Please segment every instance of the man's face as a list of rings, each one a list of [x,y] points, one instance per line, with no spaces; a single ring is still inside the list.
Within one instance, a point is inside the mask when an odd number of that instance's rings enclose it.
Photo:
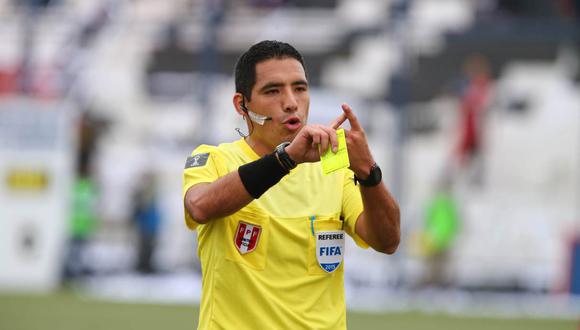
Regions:
[[[299,131],[307,122],[309,107],[309,91],[304,69],[300,62],[292,58],[285,58],[281,59],[272,59],[261,62],[256,65],[256,82],[251,93],[251,101],[246,102],[248,110],[273,118],[266,121],[263,126],[253,123],[253,131],[250,137],[271,148],[285,141],[292,141]]]

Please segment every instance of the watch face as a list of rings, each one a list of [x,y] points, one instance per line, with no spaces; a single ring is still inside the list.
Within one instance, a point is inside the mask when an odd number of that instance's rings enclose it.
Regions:
[[[372,179],[372,180],[376,182],[381,180],[382,178],[382,173],[380,167],[376,166],[374,166],[371,171],[370,176]]]
[[[279,160],[282,164],[288,171],[296,167],[297,166],[296,162],[292,160],[286,152],[284,148],[290,144],[289,142],[284,142],[277,146],[275,151],[278,156]]]
[[[280,144],[276,147],[276,150],[280,151],[280,152],[284,150],[284,148],[290,144],[290,142],[284,142]]]

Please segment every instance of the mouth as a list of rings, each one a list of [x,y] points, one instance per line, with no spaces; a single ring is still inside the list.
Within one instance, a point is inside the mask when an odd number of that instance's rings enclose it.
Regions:
[[[296,117],[297,116],[292,116],[283,121],[283,123],[284,127],[291,131],[293,131],[298,130],[301,126],[301,122],[300,118]]]

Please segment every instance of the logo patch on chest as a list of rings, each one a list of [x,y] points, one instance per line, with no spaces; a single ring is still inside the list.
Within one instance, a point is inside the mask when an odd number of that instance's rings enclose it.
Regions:
[[[316,233],[316,254],[317,260],[321,268],[326,272],[331,273],[338,269],[343,260],[345,248],[345,232],[341,230],[339,231],[321,231]]]
[[[241,221],[238,224],[238,225],[234,239],[234,243],[236,247],[241,254],[245,254],[254,251],[257,246],[261,232],[262,228],[260,226]]]

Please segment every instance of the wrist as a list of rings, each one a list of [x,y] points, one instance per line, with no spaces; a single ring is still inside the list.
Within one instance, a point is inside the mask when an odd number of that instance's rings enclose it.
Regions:
[[[297,164],[303,163],[301,162],[303,161],[299,161],[299,157],[295,149],[292,144],[289,144],[289,145],[285,147],[285,150],[290,159],[296,163]]]
[[[291,158],[287,152],[287,148],[290,144],[290,142],[283,142],[275,148],[275,152],[274,153],[278,161],[283,168],[288,172],[293,169],[297,166],[297,163]]]
[[[376,161],[375,163],[374,160],[370,160],[372,161],[367,162],[363,165],[356,168],[352,168],[352,170],[357,177],[358,178],[364,180],[368,179],[371,173],[372,167],[376,165]]]
[[[382,180],[382,173],[380,167],[375,163],[366,170],[367,171],[362,171],[357,173],[355,172],[354,180],[355,184],[359,184],[366,187],[373,187],[379,184]]]

